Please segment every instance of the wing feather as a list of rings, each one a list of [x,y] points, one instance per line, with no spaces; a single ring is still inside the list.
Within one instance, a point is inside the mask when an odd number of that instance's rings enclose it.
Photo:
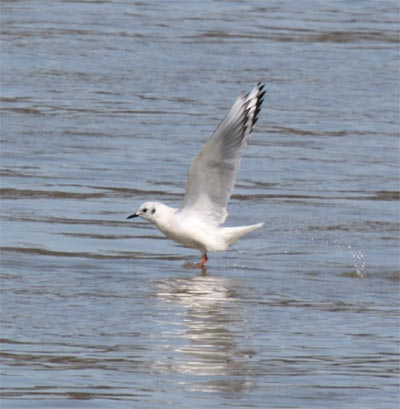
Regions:
[[[249,94],[239,96],[221,123],[193,161],[189,171],[185,195],[181,212],[195,212],[201,214],[204,219],[217,225],[223,223],[227,216],[227,205],[232,193],[235,181],[235,176],[240,164],[241,153],[246,145],[256,122],[262,105],[265,92],[263,83],[259,83]]]

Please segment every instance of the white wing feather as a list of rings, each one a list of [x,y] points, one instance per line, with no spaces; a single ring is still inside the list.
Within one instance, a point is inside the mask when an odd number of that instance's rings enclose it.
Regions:
[[[226,116],[217,128],[211,137],[193,161],[189,171],[183,205],[181,212],[194,212],[208,222],[217,225],[223,223],[227,216],[227,205],[233,190],[236,173],[239,167],[242,150],[246,146],[259,114],[265,93],[264,84],[260,83],[248,94],[239,96]]]

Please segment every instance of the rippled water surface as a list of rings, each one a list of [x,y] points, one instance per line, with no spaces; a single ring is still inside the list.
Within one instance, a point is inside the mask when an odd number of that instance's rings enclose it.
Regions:
[[[398,368],[399,306],[399,196],[398,192],[399,72],[398,6],[395,1],[205,1],[201,2],[155,1],[3,1],[1,7],[2,56],[1,60],[2,276],[2,408],[337,408],[399,408]],[[266,81],[268,94],[250,145],[246,149],[230,209],[230,225],[265,222],[264,228],[243,239],[227,252],[211,254],[205,276],[183,264],[197,261],[200,254],[164,239],[150,224],[125,220],[143,201],[156,199],[179,207],[190,162],[240,92],[250,90],[258,80]]]

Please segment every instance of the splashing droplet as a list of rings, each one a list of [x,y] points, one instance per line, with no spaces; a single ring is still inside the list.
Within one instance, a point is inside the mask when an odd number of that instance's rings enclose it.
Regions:
[[[356,251],[352,251],[350,246],[349,253],[352,255],[353,259],[353,264],[355,269],[355,273],[360,277],[365,277],[366,275],[366,264],[365,257],[362,251],[360,250]]]

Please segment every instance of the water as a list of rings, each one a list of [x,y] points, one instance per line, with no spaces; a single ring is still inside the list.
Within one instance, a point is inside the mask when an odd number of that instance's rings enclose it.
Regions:
[[[399,61],[398,6],[395,1],[267,2],[206,1],[194,2],[60,1],[3,1],[1,10],[2,50],[1,156],[2,178],[2,408],[307,408],[398,408],[399,208],[398,201]],[[268,96],[257,127],[244,156],[230,210],[230,225],[266,222],[265,228],[241,240],[228,252],[211,254],[206,275],[184,268],[184,263],[199,261],[199,254],[162,238],[149,224],[125,220],[143,201],[156,199],[178,207],[190,162],[240,92],[250,90],[259,79],[267,83]]]

